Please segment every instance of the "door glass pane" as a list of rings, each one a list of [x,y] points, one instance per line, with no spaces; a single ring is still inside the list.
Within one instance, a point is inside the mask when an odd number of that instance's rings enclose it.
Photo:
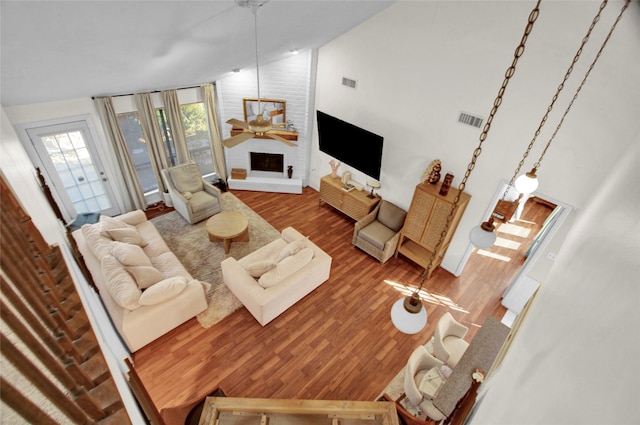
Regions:
[[[191,159],[197,163],[202,175],[208,175],[214,173],[214,169],[209,128],[204,103],[201,102],[181,105],[181,112],[187,145]]]
[[[103,182],[90,158],[82,132],[78,131],[61,132],[41,137],[53,164],[75,208],[77,213],[83,213],[101,211],[111,208],[111,203],[107,197],[101,195],[99,199],[95,196],[106,194]]]
[[[134,164],[143,192],[147,193],[158,189],[158,185],[152,168],[147,144],[141,128],[137,112],[131,112],[117,115],[118,122],[126,143],[129,154]]]

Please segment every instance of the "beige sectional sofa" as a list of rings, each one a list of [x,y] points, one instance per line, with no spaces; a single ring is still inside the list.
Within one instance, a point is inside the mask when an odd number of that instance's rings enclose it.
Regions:
[[[114,218],[102,216],[97,224],[86,224],[72,234],[97,287],[103,303],[111,318],[114,325],[131,352],[139,349],[205,310],[208,306],[206,294],[210,288],[209,284],[194,279],[170,250],[155,227],[140,209]]]
[[[316,245],[293,228],[289,227],[283,230],[281,238],[274,241],[239,260],[230,257],[224,260],[221,265],[224,283],[263,327],[329,278],[332,258]]]

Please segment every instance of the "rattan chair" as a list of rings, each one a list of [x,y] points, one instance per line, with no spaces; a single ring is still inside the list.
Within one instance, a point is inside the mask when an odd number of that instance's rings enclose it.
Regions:
[[[381,200],[371,213],[355,223],[352,244],[377,259],[383,264],[394,254],[406,216],[406,211],[388,201]]]

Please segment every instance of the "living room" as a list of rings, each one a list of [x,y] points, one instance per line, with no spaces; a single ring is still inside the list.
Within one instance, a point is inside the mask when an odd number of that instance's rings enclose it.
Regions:
[[[265,83],[265,97],[285,98],[301,137],[301,150],[308,149],[307,159],[297,171],[305,184],[317,191],[321,177],[330,173],[329,158],[319,151],[313,122],[314,110],[323,110],[386,137],[379,195],[407,209],[416,183],[432,159],[439,158],[455,176],[454,185],[459,182],[477,141],[479,130],[456,123],[460,110],[486,117],[532,4],[520,3],[398,3],[315,52],[302,52],[300,58],[308,63],[307,77],[316,73],[308,99],[298,108],[290,95]],[[638,29],[630,23],[638,16],[638,4],[633,2],[562,130],[563,139],[556,142],[540,168],[541,193],[576,207],[576,221],[591,220],[591,227],[601,230],[602,215],[592,219],[594,200],[625,189],[625,180],[637,181],[637,171],[614,180],[617,171],[623,170],[623,158],[637,161],[638,123],[638,99],[634,73],[638,61]],[[467,231],[484,219],[501,179],[509,179],[596,7],[594,3],[543,3],[540,16],[505,98],[504,103],[466,190],[473,196],[442,266],[447,270],[456,272],[468,248]],[[34,193],[33,168],[12,126],[62,117],[90,114],[99,126],[90,97],[38,104],[3,106],[2,141],[2,171],[19,193]],[[527,328],[529,340],[547,346],[564,331],[552,335],[542,324],[562,315],[563,309],[549,300],[563,290],[550,288],[546,307],[540,306]],[[234,94],[230,89],[239,75],[217,81],[222,121],[232,117],[240,118],[241,98],[255,96],[249,85]],[[608,235],[606,246],[613,250],[618,245],[631,247],[627,255],[637,253],[637,242],[632,239],[637,227],[637,193],[622,193],[614,214],[635,215],[625,244]],[[635,314],[624,306],[635,297],[625,294],[626,302],[615,295],[608,305],[596,297],[583,300],[586,312],[612,310],[606,329],[613,329],[625,315]],[[49,241],[60,240],[59,229],[38,200],[25,197],[24,203]],[[606,280],[623,286],[633,275],[624,273],[622,257],[599,265],[609,273]],[[525,415],[531,419],[536,401],[528,408],[513,394],[508,400],[516,406],[504,422],[516,422]],[[531,371],[535,360],[526,356],[526,343],[522,342],[509,353]],[[559,259],[567,271],[575,271],[567,261],[582,254],[562,245]],[[603,33],[621,4],[616,1],[608,6],[609,19],[600,24]],[[618,401],[638,387],[616,384]],[[343,76],[359,81],[355,91],[338,84]],[[574,294],[562,294],[565,305],[581,298]],[[638,339],[628,339],[629,353],[637,352]],[[585,368],[595,363],[595,354],[578,363]],[[353,179],[364,184],[367,177],[353,170]],[[266,77],[279,64],[264,64]],[[619,187],[598,189],[612,179]],[[576,405],[587,406],[590,400],[581,396]],[[504,393],[515,384],[504,382]],[[566,382],[566,392],[578,387]],[[563,417],[562,422],[571,422],[575,416]],[[545,369],[552,377],[558,370]],[[637,256],[631,265],[637,270]],[[581,77],[584,67],[574,73]],[[226,138],[229,128],[222,127]],[[620,409],[632,409],[630,403]]]

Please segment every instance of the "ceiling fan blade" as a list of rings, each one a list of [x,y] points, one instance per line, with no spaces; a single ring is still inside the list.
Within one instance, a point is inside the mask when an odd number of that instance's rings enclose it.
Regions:
[[[244,132],[234,136],[233,136],[229,138],[222,141],[223,146],[227,147],[228,148],[232,148],[241,143],[247,140],[251,139],[255,137],[255,134],[251,132]]]
[[[291,141],[281,137],[275,134],[268,132],[265,133],[265,135],[271,138],[279,141],[293,147],[297,147],[298,145],[295,143]]]
[[[228,124],[232,124],[234,126],[239,127],[245,129],[249,129],[248,123],[234,118],[231,118],[233,119],[229,119],[226,123]]]

